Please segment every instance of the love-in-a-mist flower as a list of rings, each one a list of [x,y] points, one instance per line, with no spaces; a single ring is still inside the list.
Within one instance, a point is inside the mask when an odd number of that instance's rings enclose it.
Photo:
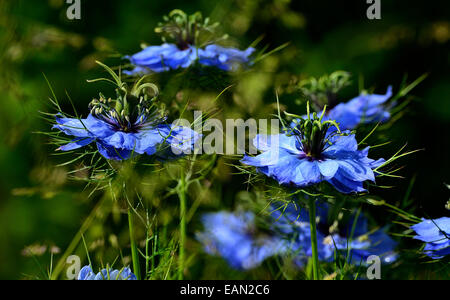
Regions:
[[[396,103],[387,104],[387,102],[392,96],[392,86],[388,87],[386,94],[369,94],[365,92],[347,102],[342,102],[338,95],[340,90],[350,85],[350,73],[343,71],[338,71],[316,78],[312,77],[299,81],[299,88],[303,95],[311,101],[313,108],[317,111],[321,111],[326,106],[328,109],[324,116],[324,120],[335,120],[339,125],[341,130],[350,130],[355,129],[358,125],[371,123],[384,122],[390,118],[390,110]]]
[[[61,131],[67,135],[75,137],[71,142],[60,147],[59,150],[66,151],[73,150],[95,142],[100,154],[109,160],[124,160],[135,154],[142,154],[153,155],[161,148],[165,147],[174,150],[176,155],[185,154],[187,148],[191,149],[200,135],[189,128],[164,123],[165,118],[160,111],[154,109],[153,100],[144,95],[136,95],[124,93],[124,91],[117,89],[117,99],[107,99],[102,95],[90,103],[91,113],[86,119],[68,118],[60,116],[56,116],[56,124],[52,127]],[[180,147],[183,151],[179,151]]]
[[[133,55],[124,57],[127,59],[135,66],[133,70],[129,71],[124,71],[124,73],[129,75],[144,74],[155,72],[157,73],[182,68],[186,68],[192,65],[197,59],[197,48],[191,45],[187,45],[185,49],[181,48],[175,44],[165,43],[161,45],[147,47],[141,51]]]
[[[266,234],[258,233],[255,223],[255,217],[253,213],[249,212],[238,212],[234,213],[226,212],[220,212],[216,213],[211,213],[203,215],[202,220],[204,228],[203,232],[197,234],[197,238],[204,246],[205,251],[209,254],[214,255],[218,255],[225,259],[231,267],[241,270],[246,270],[257,267],[267,258],[280,253],[285,250],[284,243],[280,238]]]
[[[243,51],[233,48],[228,48],[213,44],[212,45],[208,45],[203,49],[199,49],[199,63],[203,65],[210,66],[214,66],[222,70],[227,71],[233,71],[237,70],[240,66],[250,64],[249,56],[256,50],[251,47]]]
[[[354,214],[345,221],[343,220],[329,221],[329,206],[325,203],[319,203],[317,210],[317,228],[318,256],[319,260],[327,262],[333,261],[335,257],[335,253],[339,252],[340,257],[345,257],[348,261],[356,265],[365,264],[368,257],[372,255],[378,255],[383,263],[392,263],[398,258],[395,249],[397,243],[393,240],[381,229],[375,230],[369,230],[367,219],[361,214],[356,218]],[[309,212],[305,209],[291,203],[286,207],[278,207],[272,206],[273,227],[290,242],[290,246],[291,252],[294,256],[294,261],[299,267],[304,267],[309,259],[312,255],[311,240],[311,233],[309,221]]]
[[[386,94],[369,94],[363,93],[349,101],[345,103],[340,103],[328,111],[326,115],[326,119],[334,120],[338,123],[341,130],[351,130],[362,124],[382,122],[386,122],[390,117],[389,107],[386,106],[386,101],[392,97],[392,88],[390,85],[387,90]]]
[[[423,221],[410,227],[418,234],[414,238],[422,241],[426,243],[424,249],[424,253],[433,259],[439,259],[445,256],[450,254],[450,218],[446,217],[442,217],[442,218],[430,220],[428,219],[423,219]]]
[[[342,193],[363,192],[367,190],[362,186],[365,181],[375,181],[374,169],[384,163],[384,159],[375,160],[368,158],[369,147],[358,151],[358,144],[353,134],[343,133],[329,129],[337,124],[333,121],[324,121],[314,114],[312,118],[300,119],[292,129],[286,129],[287,132],[276,135],[257,135],[253,142],[254,146],[263,153],[253,157],[247,155],[240,161],[244,164],[256,167],[259,172],[276,180],[281,184],[299,187],[305,187],[318,184],[322,182],[327,182]]]
[[[91,267],[88,265],[82,268],[79,272],[77,280],[137,280],[136,276],[131,272],[130,268],[126,267],[120,270],[113,269],[107,268],[103,269],[96,274],[93,272]]]
[[[155,46],[150,46],[135,54],[130,56],[125,56],[134,66],[134,70],[124,72],[129,75],[144,74],[151,72],[161,72],[183,68],[187,68],[196,62],[208,66],[213,66],[226,71],[236,70],[240,66],[248,64],[250,61],[249,56],[256,50],[252,48],[243,51],[233,48],[227,48],[219,46],[213,43],[217,40],[214,36],[214,29],[219,23],[210,24],[208,19],[203,20],[200,12],[190,16],[179,10],[173,10],[165,19],[165,23],[162,23],[154,30],[163,35],[164,44]],[[167,43],[165,38],[169,38],[174,43]],[[203,35],[206,35],[206,41],[200,41],[205,39]],[[206,42],[207,46],[203,47]]]

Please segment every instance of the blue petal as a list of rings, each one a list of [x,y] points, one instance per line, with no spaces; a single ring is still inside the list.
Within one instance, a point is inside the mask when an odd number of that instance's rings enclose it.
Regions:
[[[123,280],[137,280],[136,276],[134,275],[129,267],[125,267],[121,272],[120,274],[120,278]]]
[[[112,147],[121,151],[129,151],[141,154],[145,153],[149,155],[154,154],[157,150],[157,146],[162,143],[167,137],[170,131],[169,126],[167,125],[160,125],[156,127],[150,127],[141,129],[138,133],[129,133],[118,131],[106,138],[102,139],[102,144]]]
[[[171,150],[173,155],[191,154],[194,149],[194,146],[199,139],[200,139],[201,135],[191,129],[187,127],[177,126],[171,126],[171,130],[166,142],[170,145]]]
[[[119,271],[117,270],[112,270],[114,271],[110,271],[109,275],[109,279],[112,280],[116,280],[120,279],[119,276]]]
[[[145,153],[149,155],[152,155],[157,152],[158,146],[162,143],[167,139],[170,132],[170,128],[169,125],[158,125],[160,126],[149,128],[144,129],[139,133],[137,135],[140,142],[138,149],[139,153]]]
[[[357,142],[354,134],[349,134],[351,135],[338,135],[330,138],[332,143],[332,145],[327,148],[324,152],[326,154],[331,153],[335,153],[343,151],[346,152],[352,152],[357,151],[358,147],[358,143]]]
[[[108,271],[105,269],[103,269],[99,272],[98,272],[94,278],[94,280],[108,280]]]
[[[113,132],[108,124],[98,119],[91,115],[89,115],[86,119],[66,118],[56,117],[57,124],[52,127],[58,129],[63,132],[67,135],[79,137],[83,138],[88,137],[95,137],[93,138],[101,137],[105,137],[112,134]]]
[[[285,134],[268,135],[262,134],[258,134],[253,140],[253,144],[255,148],[261,151],[266,151],[270,150],[275,151],[282,148],[294,154],[300,154],[301,152],[297,146],[297,139],[293,136],[289,136]]]
[[[252,157],[253,156],[244,155],[244,157],[241,161],[241,163],[252,166],[258,167],[262,167],[271,165],[275,165],[278,161],[279,157],[279,155],[273,151],[267,151],[260,154],[259,155]]]
[[[344,173],[339,170],[338,171],[333,178],[327,181],[340,192],[348,194],[348,193],[359,192],[364,192],[367,190],[363,188],[363,183],[359,181],[354,181],[346,177]]]
[[[223,70],[228,71],[233,71],[237,69],[244,64],[249,64],[249,56],[256,50],[253,48],[249,48],[244,51],[232,48],[227,48],[216,45],[209,45],[202,49],[198,49],[199,57],[199,63],[209,66],[215,66]]]
[[[342,175],[349,179],[353,181],[358,181],[362,182],[367,180],[374,181],[375,177],[372,170],[369,166],[354,160],[336,160],[339,166],[339,170]]]
[[[424,253],[433,259],[440,259],[444,257],[445,256],[450,254],[450,241],[448,238],[447,241],[444,243],[437,244],[433,243],[427,243],[424,249]]]
[[[139,152],[140,146],[140,142],[138,138],[135,133],[128,133],[120,131],[116,131],[115,133],[110,136],[106,138],[102,139],[102,143],[109,146],[114,148],[119,149],[134,151],[138,153],[142,154],[142,152]]]
[[[352,99],[346,103],[340,103],[328,112],[327,118],[334,120],[339,123],[341,130],[354,129],[361,123],[366,123],[383,122],[388,120],[390,116],[389,113],[383,105],[392,95],[392,88],[390,85],[385,95],[369,94],[362,94]]]
[[[312,162],[306,159],[304,159],[298,167],[297,172],[300,171],[305,183],[303,184],[313,184],[321,182],[322,180],[321,174],[317,162]]]
[[[135,75],[142,76],[147,74],[151,72],[151,71],[159,73],[160,72],[162,72],[168,70],[168,68],[153,68],[153,70],[144,66],[137,66],[130,70],[124,70],[123,73],[127,75],[133,76]]]
[[[268,176],[270,176],[276,180],[281,184],[290,184],[291,182],[295,182],[299,181],[296,175],[301,171],[296,168],[303,162],[300,159],[284,150],[280,149],[280,156],[276,163],[276,164],[268,166]],[[300,180],[301,184],[302,184],[309,179],[301,177]],[[309,171],[312,168],[308,168]]]
[[[421,223],[416,224],[410,227],[419,235],[414,238],[425,242],[442,243],[448,241],[448,238],[443,234],[445,233],[448,237],[450,234],[450,218],[446,217],[443,217],[438,219],[432,220],[423,219]]]
[[[77,138],[73,140],[71,141],[73,142],[64,145],[58,148],[58,150],[64,151],[68,151],[80,148],[89,144],[95,140],[92,138]]]
[[[117,149],[111,146],[104,144],[100,142],[96,142],[99,153],[107,159],[121,161],[119,160],[124,160],[128,159],[131,155],[132,151],[129,150]]]
[[[355,108],[344,103],[340,103],[331,110],[329,112],[326,119],[335,120],[339,125],[340,130],[351,130],[357,127],[361,120],[361,116],[358,110],[355,110]]]
[[[337,171],[339,167],[339,163],[333,160],[325,160],[323,161],[319,161],[318,164],[319,169],[321,174],[323,175],[325,179],[329,179],[333,177]]]
[[[82,268],[79,273],[78,276],[77,280],[85,280],[87,279],[89,275],[93,274],[91,267],[88,265]]]
[[[127,73],[132,75],[137,74],[148,69],[154,72],[161,72],[169,70],[169,69],[186,68],[192,64],[197,59],[195,47],[190,47],[184,50],[180,50],[175,44],[164,44],[159,46],[151,46],[146,48],[140,52],[130,56],[126,56],[125,58],[130,60],[131,63],[136,66],[136,69]]]
[[[264,260],[269,257],[284,251],[284,245],[286,244],[277,237],[262,236],[254,237],[254,214],[247,212],[234,213],[220,212],[219,213],[205,214],[202,219],[205,231],[196,235],[198,240],[204,244],[206,253],[219,255],[225,259],[233,268],[244,270],[250,269],[256,267]]]

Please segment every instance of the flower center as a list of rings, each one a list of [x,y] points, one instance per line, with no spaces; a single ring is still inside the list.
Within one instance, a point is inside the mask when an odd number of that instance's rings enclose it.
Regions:
[[[293,126],[288,134],[294,135],[297,139],[298,148],[309,158],[312,160],[319,160],[323,158],[322,153],[331,142],[328,139],[330,135],[328,131],[330,127],[335,126],[339,129],[337,123],[331,120],[323,121],[322,120],[326,110],[326,106],[324,109],[321,116],[319,118],[316,113],[310,114],[309,109],[309,101],[307,107],[307,111],[308,117],[305,119],[302,118],[294,120],[295,127]]]
[[[153,103],[154,97],[149,99],[147,94],[139,95],[144,89],[138,89],[138,92],[129,94],[123,90],[117,89],[116,92],[117,96],[116,99],[106,99],[101,93],[99,99],[93,99],[89,105],[92,115],[101,120],[107,123],[116,131],[120,131],[128,133],[136,133],[143,127],[149,125],[155,125],[160,123],[164,120],[164,116],[160,112]]]
[[[201,13],[197,12],[191,15],[188,15],[179,9],[175,9],[162,19],[165,21],[159,23],[154,32],[161,34],[163,41],[172,40],[180,50],[186,50],[191,46],[198,45],[200,46],[215,41],[214,34],[215,29],[218,25],[218,23],[210,23],[209,17],[204,19]],[[218,39],[227,38],[224,36]]]

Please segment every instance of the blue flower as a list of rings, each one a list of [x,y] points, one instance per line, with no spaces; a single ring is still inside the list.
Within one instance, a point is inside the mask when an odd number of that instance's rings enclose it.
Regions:
[[[329,262],[334,260],[336,251],[341,252],[341,255],[347,256],[348,249],[351,249],[347,260],[357,265],[365,263],[367,258],[372,255],[376,255],[381,257],[384,263],[391,263],[397,259],[397,255],[394,251],[397,244],[382,230],[369,231],[367,219],[361,214],[356,221],[353,237],[350,239],[351,234],[355,220],[354,214],[348,222],[340,226],[338,222],[331,224],[328,221],[329,207],[326,203],[320,203],[317,207],[317,228],[318,256],[321,261]],[[287,238],[291,242],[290,247],[291,251],[295,256],[294,262],[301,267],[305,266],[308,260],[312,255],[310,226],[309,221],[309,214],[306,209],[300,208],[291,203],[286,207],[273,208],[272,216],[275,221],[273,227]]]
[[[276,135],[257,135],[253,142],[254,146],[263,153],[253,157],[245,155],[241,162],[256,167],[258,171],[276,180],[281,184],[305,187],[313,185],[326,181],[339,191],[343,193],[362,192],[367,191],[363,186],[364,181],[375,181],[374,169],[384,163],[384,159],[374,160],[368,158],[369,147],[360,151],[354,135],[336,135],[331,133],[325,125],[322,129],[322,140],[313,139],[313,144],[303,138],[302,133],[290,135],[285,133]]]
[[[87,265],[82,268],[79,273],[77,280],[137,280],[136,276],[131,272],[130,268],[126,267],[121,270],[103,269],[96,274],[92,271],[91,267]]]
[[[151,46],[131,56],[126,56],[135,67],[132,71],[124,71],[124,73],[130,75],[145,74],[151,72],[157,73],[182,68],[187,68],[197,61],[203,65],[216,67],[226,71],[232,71],[236,70],[238,66],[249,63],[249,56],[253,53],[254,49],[250,48],[244,51],[232,48],[226,48],[216,45],[207,45],[204,49],[189,45],[181,49],[175,44],[169,44],[165,43],[160,46]]]
[[[360,124],[383,122],[387,121],[390,117],[389,109],[385,106],[385,102],[392,96],[392,88],[390,85],[385,95],[371,94],[362,94],[345,103],[341,103],[330,109],[325,118],[327,119],[334,120],[338,123],[341,130],[351,130],[355,128]]]
[[[424,218],[422,222],[410,227],[418,234],[414,238],[422,241],[426,243],[424,250],[424,253],[433,259],[439,259],[445,256],[450,254],[450,218],[446,217],[441,218],[432,220],[425,219]]]
[[[152,155],[156,153],[160,145],[165,144],[173,149],[179,149],[182,144],[182,150],[186,150],[188,145],[192,147],[199,137],[197,133],[188,128],[178,126],[162,124],[155,124],[143,116],[140,117],[132,123],[128,121],[124,123],[119,119],[111,115],[96,117],[90,114],[86,119],[66,118],[59,116],[56,117],[56,124],[52,127],[61,131],[67,135],[76,137],[71,142],[60,147],[59,150],[66,151],[73,150],[95,142],[101,155],[108,159],[115,160],[124,160],[129,158],[134,153]],[[178,155],[182,151],[178,151]]]
[[[312,255],[311,238],[311,234],[308,213],[303,209],[297,210],[292,203],[286,209],[282,208],[277,209],[273,205],[271,217],[273,218],[273,230],[277,232],[288,241],[288,248],[291,254],[293,254],[295,264],[302,267],[306,264],[308,260]],[[324,245],[322,242],[326,237],[319,231],[317,231],[318,249],[318,256],[320,261],[328,261],[333,253],[333,248],[328,245]],[[319,214],[324,211],[319,209]]]
[[[185,49],[180,49],[177,45],[165,43],[159,46],[150,46],[139,52],[131,56],[124,57],[129,60],[136,67],[131,71],[124,71],[125,74],[132,75],[149,73],[149,71],[156,72],[157,73],[180,68],[188,68],[197,58],[197,47],[189,46]]]
[[[244,51],[232,48],[225,48],[214,44],[206,46],[204,50],[202,49],[199,50],[199,63],[205,65],[210,66],[214,66],[222,70],[227,71],[233,71],[237,69],[242,65],[250,64],[249,56],[256,50],[254,48],[250,47]]]
[[[205,231],[201,233],[197,234],[197,239],[203,243],[205,251],[209,254],[222,256],[233,268],[240,270],[247,270],[258,266],[267,258],[280,253],[284,250],[284,242],[279,238],[274,236],[262,235],[256,235],[255,216],[249,212],[234,213],[222,212],[218,213],[211,213],[203,215],[202,220]]]

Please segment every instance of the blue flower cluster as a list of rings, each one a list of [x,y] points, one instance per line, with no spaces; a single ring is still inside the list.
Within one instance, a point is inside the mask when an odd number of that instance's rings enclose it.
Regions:
[[[216,213],[211,213],[203,215],[202,220],[205,231],[197,234],[197,239],[202,242],[207,253],[213,255],[218,255],[224,258],[233,268],[241,270],[247,270],[258,266],[267,258],[285,251],[284,243],[281,238],[262,234],[258,235],[255,224],[255,217],[253,213],[249,212],[229,213],[231,212],[220,212]]]
[[[125,160],[131,157],[133,153],[151,155],[155,154],[160,146],[164,144],[178,154],[185,153],[188,148],[192,148],[196,141],[200,138],[199,134],[186,127],[161,124],[153,124],[143,116],[138,118],[133,124],[129,124],[125,128],[119,124],[117,119],[112,116],[100,118],[94,116],[90,114],[86,119],[67,118],[59,116],[56,119],[57,124],[52,127],[68,135],[76,138],[71,142],[60,147],[59,150],[66,151],[73,150],[95,142],[101,155],[108,159],[115,160]]]
[[[389,106],[385,104],[392,96],[392,88],[390,85],[387,90],[386,94],[369,94],[363,93],[347,102],[342,102],[327,111],[323,117],[323,120],[335,120],[339,125],[340,130],[351,130],[356,129],[359,125],[382,122],[381,123],[388,121],[391,116],[390,109],[396,104],[392,102]],[[330,130],[335,131],[337,127],[331,127]],[[306,114],[303,118],[307,118]]]
[[[296,135],[289,135],[285,133],[277,135],[257,135],[253,142],[254,146],[263,153],[254,157],[246,156],[240,161],[244,164],[257,167],[258,171],[277,180],[280,184],[293,185],[299,187],[304,187],[317,184],[325,180],[342,193],[364,192],[363,182],[368,180],[375,181],[375,176],[373,170],[384,163],[384,159],[375,160],[368,158],[369,147],[358,151],[358,145],[354,135],[336,135],[328,131],[325,139],[327,143],[317,154],[311,155]]]
[[[236,71],[240,66],[249,64],[250,60],[249,56],[256,50],[251,47],[243,51],[236,49],[222,47],[214,44],[208,45],[204,48],[200,48],[190,45],[182,49],[175,44],[165,43],[159,46],[150,46],[139,52],[133,55],[124,57],[136,67],[130,71],[124,71],[125,74],[132,75],[139,75],[146,74],[150,72],[162,72],[170,70],[174,70],[180,68],[187,68],[197,61],[201,64],[207,66],[213,66],[225,71]]]
[[[390,85],[387,90],[386,94],[382,95],[376,94],[362,94],[345,103],[340,103],[333,108],[329,110],[325,117],[328,120],[334,120],[338,123],[341,130],[350,130],[355,129],[358,125],[363,124],[382,122],[386,122],[390,117],[390,113],[388,107],[385,106],[386,101],[392,97],[392,88]]]
[[[225,212],[211,213],[203,216],[204,232],[197,234],[197,239],[203,243],[205,250],[208,254],[221,256],[235,269],[246,270],[256,267],[269,257],[291,253],[297,266],[304,267],[312,255],[310,226],[308,213],[305,209],[297,210],[295,204],[290,204],[285,208],[274,208],[271,216],[273,225],[269,233],[258,236],[253,213],[247,212],[233,213]],[[327,204],[321,204],[318,208],[318,252],[320,261],[334,261],[335,253],[339,252],[346,257],[347,261],[357,265],[364,264],[369,256],[378,254],[384,263],[392,263],[398,258],[394,250],[397,244],[382,230],[369,230],[367,219],[361,215],[357,219],[353,218],[341,228],[336,224],[327,224],[329,209]],[[353,236],[349,236],[356,221]],[[349,256],[346,256],[349,248]]]
[[[93,272],[91,267],[88,265],[82,268],[79,273],[77,280],[137,280],[136,276],[131,272],[130,268],[126,267],[121,270],[114,270],[106,268],[102,270],[96,274]]]
[[[367,219],[361,214],[356,218],[354,214],[343,224],[339,224],[337,221],[332,223],[328,222],[329,216],[329,206],[325,203],[320,203],[317,208],[317,228],[318,256],[321,261],[329,262],[334,260],[336,251],[348,261],[356,265],[364,264],[369,256],[376,255],[380,257],[384,263],[392,263],[397,259],[397,255],[394,251],[397,243],[393,240],[382,230],[369,230]],[[312,255],[311,240],[311,233],[309,221],[309,212],[305,209],[301,209],[292,202],[285,207],[272,207],[273,211],[271,215],[274,221],[274,230],[282,233],[290,242],[290,248],[295,257],[294,261],[300,267],[305,266],[308,260]]]
[[[417,234],[414,238],[422,241],[426,243],[424,249],[424,253],[433,259],[439,259],[445,256],[450,254],[450,218],[446,217],[441,218],[432,220],[425,219],[421,222],[411,227]]]

